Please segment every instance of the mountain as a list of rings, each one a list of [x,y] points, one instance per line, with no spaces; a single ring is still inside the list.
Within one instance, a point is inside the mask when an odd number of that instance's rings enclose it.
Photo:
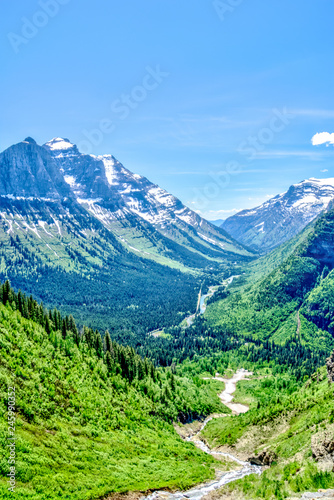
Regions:
[[[56,164],[45,150],[37,146],[36,142],[31,138],[26,138],[24,141],[9,148],[0,155],[1,168],[0,181],[0,195],[12,199],[32,199],[37,198],[55,201],[70,196],[70,189],[63,176],[59,171]]]
[[[225,230],[237,240],[255,251],[266,253],[296,235],[323,211],[331,207],[334,197],[334,178],[322,179],[310,178],[290,187],[288,191],[272,198],[258,207],[248,210],[244,210],[226,219],[221,226]]]
[[[14,415],[7,407],[15,380],[16,494],[17,499],[64,498],[86,500],[140,491],[147,496],[153,489],[184,490],[193,484],[215,478],[215,472],[234,468],[236,463],[214,451],[237,457],[239,470],[240,460],[271,466],[260,475],[242,478],[217,492],[217,496],[237,490],[235,498],[296,498],[295,493],[333,487],[334,413],[332,371],[325,372],[325,361],[333,348],[334,317],[333,300],[334,266],[334,209],[324,212],[295,237],[261,258],[261,264],[251,268],[261,279],[249,280],[242,289],[237,283],[246,277],[241,275],[214,294],[208,302],[205,315],[198,316],[189,328],[183,329],[179,324],[186,307],[194,307],[199,284],[193,274],[178,271],[141,257],[129,251],[93,211],[104,208],[112,214],[119,210],[132,217],[141,217],[125,211],[123,197],[108,198],[102,173],[92,188],[92,197],[99,191],[101,199],[79,197],[89,195],[82,179],[94,175],[93,164],[82,170],[81,179],[58,164],[58,156],[28,140],[1,160],[8,170],[2,184],[0,238],[0,275],[13,275],[16,288],[36,290],[53,304],[60,302],[66,317],[11,289],[8,282],[0,286],[0,434],[8,441],[8,421]],[[239,403],[250,407],[246,413],[230,417],[216,395],[223,389],[221,380],[207,380],[217,372],[229,379],[238,366],[254,372],[251,379],[238,384],[236,396]],[[213,455],[204,454],[186,439],[181,441],[171,423],[177,420],[203,431],[195,436],[214,449]],[[113,335],[118,328],[123,343],[135,345],[136,350],[112,341],[106,331],[104,336],[90,328],[78,328],[70,315],[99,319],[103,332],[110,324]],[[8,497],[8,451],[5,445],[1,447],[0,496]],[[171,325],[160,338],[145,334],[148,328],[162,323]],[[211,414],[218,418],[207,419],[205,429],[202,419]],[[183,436],[187,435],[189,427],[182,425]],[[21,185],[20,178],[25,173],[26,186]],[[333,367],[333,355],[326,366]]]
[[[237,261],[252,258],[252,254],[236,243],[223,230],[216,228],[182,205],[180,201],[145,179],[128,171],[111,156],[101,157],[80,154],[76,146],[66,139],[55,139],[40,147],[33,139],[28,138],[0,153],[0,279],[10,279],[13,285],[43,301],[46,305],[59,307],[64,313],[73,312],[79,324],[87,323],[97,328],[109,327],[111,331],[128,330],[142,332],[164,325],[178,323],[181,316],[195,309],[200,276],[204,268],[225,271]]]
[[[81,154],[75,145],[63,138],[55,138],[44,145],[54,160],[77,201],[107,228],[113,232],[127,249],[138,254],[165,264],[201,268],[210,265],[210,261],[218,260],[220,262],[237,258],[249,257],[253,254],[236,242],[223,230],[216,227],[182,204],[180,200],[145,178],[128,170],[112,155],[97,156]]]
[[[206,331],[214,330],[216,342],[224,335],[231,339],[241,336],[237,355],[238,365],[253,371],[254,375],[238,393],[238,402],[250,404],[250,411],[231,420],[219,419],[208,424],[202,434],[208,446],[216,446],[225,453],[235,453],[238,449],[239,457],[259,465],[271,465],[264,474],[232,483],[228,491],[233,493],[230,498],[257,499],[331,497],[333,489],[327,496],[323,490],[334,487],[333,451],[334,447],[333,431],[334,413],[333,386],[333,365],[334,353],[330,356],[334,343],[334,209],[321,214],[299,234],[249,266],[248,273],[235,279],[225,292],[223,300],[212,297],[206,311]],[[212,371],[220,371],[216,364],[211,360]],[[324,365],[326,357],[327,373]]]

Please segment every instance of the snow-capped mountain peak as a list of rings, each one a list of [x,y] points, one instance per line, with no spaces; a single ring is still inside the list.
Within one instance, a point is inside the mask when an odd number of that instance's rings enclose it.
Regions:
[[[48,147],[53,151],[55,151],[62,150],[62,151],[70,149],[74,147],[75,145],[71,143],[68,139],[64,138],[56,137],[44,144]]]
[[[334,178],[319,179],[315,178],[310,178],[294,184],[285,192],[270,199],[258,207],[248,210],[244,210],[225,220],[221,227],[242,243],[254,249],[262,251],[268,251],[296,235],[309,223],[317,217],[320,213],[328,208],[334,198]]]
[[[146,178],[127,169],[112,154],[98,155],[88,155],[79,152],[76,146],[64,151],[53,147],[59,143],[57,137],[43,146],[48,149],[52,157],[56,160],[57,164],[72,192],[79,202],[105,225],[110,228],[110,221],[115,221],[115,215],[127,218],[131,214],[150,224],[163,235],[186,244],[186,239],[183,232],[193,231],[201,226],[204,232],[204,237],[198,234],[191,236],[202,244],[204,240],[219,251],[225,248],[228,237],[188,208],[184,206],[182,202],[159,186],[155,185]]]
[[[325,186],[330,186],[334,187],[334,178],[330,178],[320,179],[312,177],[310,179],[304,180],[299,183],[298,183],[293,186],[301,186],[307,184],[312,184],[315,186],[320,186],[318,187]]]

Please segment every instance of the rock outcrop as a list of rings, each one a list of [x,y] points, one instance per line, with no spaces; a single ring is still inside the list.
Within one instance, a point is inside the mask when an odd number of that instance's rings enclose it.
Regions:
[[[253,465],[264,466],[269,466],[277,459],[277,455],[274,452],[270,451],[263,451],[257,456],[250,457],[247,461]]]
[[[325,470],[330,471],[334,471],[334,425],[329,425],[326,431],[322,431],[316,434],[311,437],[311,442],[312,456],[317,462],[321,462]]]
[[[43,198],[51,200],[61,200],[72,196],[70,189],[58,167],[51,155],[42,147],[37,145],[33,139],[28,137],[23,141],[9,148],[0,154],[0,196],[10,199],[25,198],[23,199],[36,198]]]
[[[321,499],[325,500],[334,498],[334,491],[333,489],[329,490],[323,490],[321,489],[317,491],[319,492],[308,492],[304,493],[301,497],[302,500],[306,500],[306,499],[310,500],[314,500],[319,498],[323,498]]]

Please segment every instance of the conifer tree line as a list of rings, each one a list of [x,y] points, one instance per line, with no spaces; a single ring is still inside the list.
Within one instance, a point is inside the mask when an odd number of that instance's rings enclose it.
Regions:
[[[196,360],[200,356],[209,358],[216,353],[226,353],[230,351],[237,351],[240,358],[255,363],[270,363],[274,365],[276,373],[282,373],[288,369],[292,372],[297,381],[310,377],[317,369],[324,364],[329,352],[322,349],[311,349],[308,345],[303,345],[297,337],[288,339],[282,344],[277,344],[271,339],[261,340],[249,335],[243,335],[214,326],[210,326],[205,318],[199,317],[191,327],[184,329],[178,326],[166,329],[170,337],[146,338],[138,348],[138,352],[143,356],[149,356],[157,365],[169,366],[174,362],[181,363],[187,360]],[[211,374],[215,373],[214,366]]]
[[[110,373],[115,374],[119,374],[130,382],[136,379],[139,380],[149,377],[156,382],[159,376],[152,362],[146,358],[144,359],[135,352],[134,348],[120,345],[116,342],[112,341],[108,330],[106,331],[103,340],[100,332],[84,326],[80,333],[72,315],[63,317],[57,309],[50,310],[44,307],[43,303],[39,303],[30,296],[28,297],[23,293],[20,290],[16,293],[8,280],[0,286],[0,302],[6,305],[10,305],[13,310],[18,310],[24,318],[31,320],[42,326],[49,335],[53,333],[60,332],[63,340],[72,340],[77,346],[84,345],[106,364]]]
[[[143,338],[140,346],[126,346],[112,340],[107,329],[102,339],[101,333],[85,326],[79,331],[72,315],[63,317],[57,309],[49,310],[34,300],[32,296],[28,297],[19,290],[16,294],[8,280],[0,286],[0,301],[5,305],[9,303],[12,309],[19,310],[23,317],[31,320],[41,325],[49,335],[60,332],[63,340],[74,342],[78,347],[85,346],[94,354],[105,363],[110,373],[115,375],[119,374],[131,383],[135,380],[142,380],[149,376],[156,383],[159,379],[160,373],[154,366],[171,366],[174,362],[181,363],[187,359],[195,359],[199,356],[209,357],[216,353],[236,350],[250,362],[270,362],[274,364],[276,372],[285,371],[288,367],[298,381],[310,376],[325,362],[328,352],[321,350],[312,350],[308,347],[301,344],[297,338],[287,340],[284,345],[280,345],[271,340],[260,340],[247,335],[242,336],[216,327],[210,327],[204,318],[198,318],[193,326],[185,330],[178,326],[167,329],[170,338]]]

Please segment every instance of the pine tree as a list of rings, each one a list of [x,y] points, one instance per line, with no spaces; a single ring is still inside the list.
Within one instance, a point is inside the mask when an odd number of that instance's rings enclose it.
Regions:
[[[175,378],[173,373],[171,373],[170,383],[171,389],[174,392],[176,389]]]
[[[106,330],[104,338],[104,347],[106,352],[111,352],[112,346],[110,334],[108,330]]]
[[[5,306],[9,298],[11,287],[10,288],[10,283],[7,279],[4,285],[2,285],[2,301]]]
[[[65,339],[67,335],[67,328],[66,321],[64,318],[62,321],[62,335],[63,339]]]
[[[106,352],[105,361],[109,372],[111,372],[113,367],[113,360],[111,355],[109,351]]]
[[[95,349],[98,357],[101,358],[103,357],[103,342],[101,336],[101,335],[97,330],[95,333],[95,339],[96,337],[95,344]]]
[[[45,329],[48,334],[49,336],[51,332],[52,331],[49,318],[48,314],[46,314],[44,319],[45,325]]]

